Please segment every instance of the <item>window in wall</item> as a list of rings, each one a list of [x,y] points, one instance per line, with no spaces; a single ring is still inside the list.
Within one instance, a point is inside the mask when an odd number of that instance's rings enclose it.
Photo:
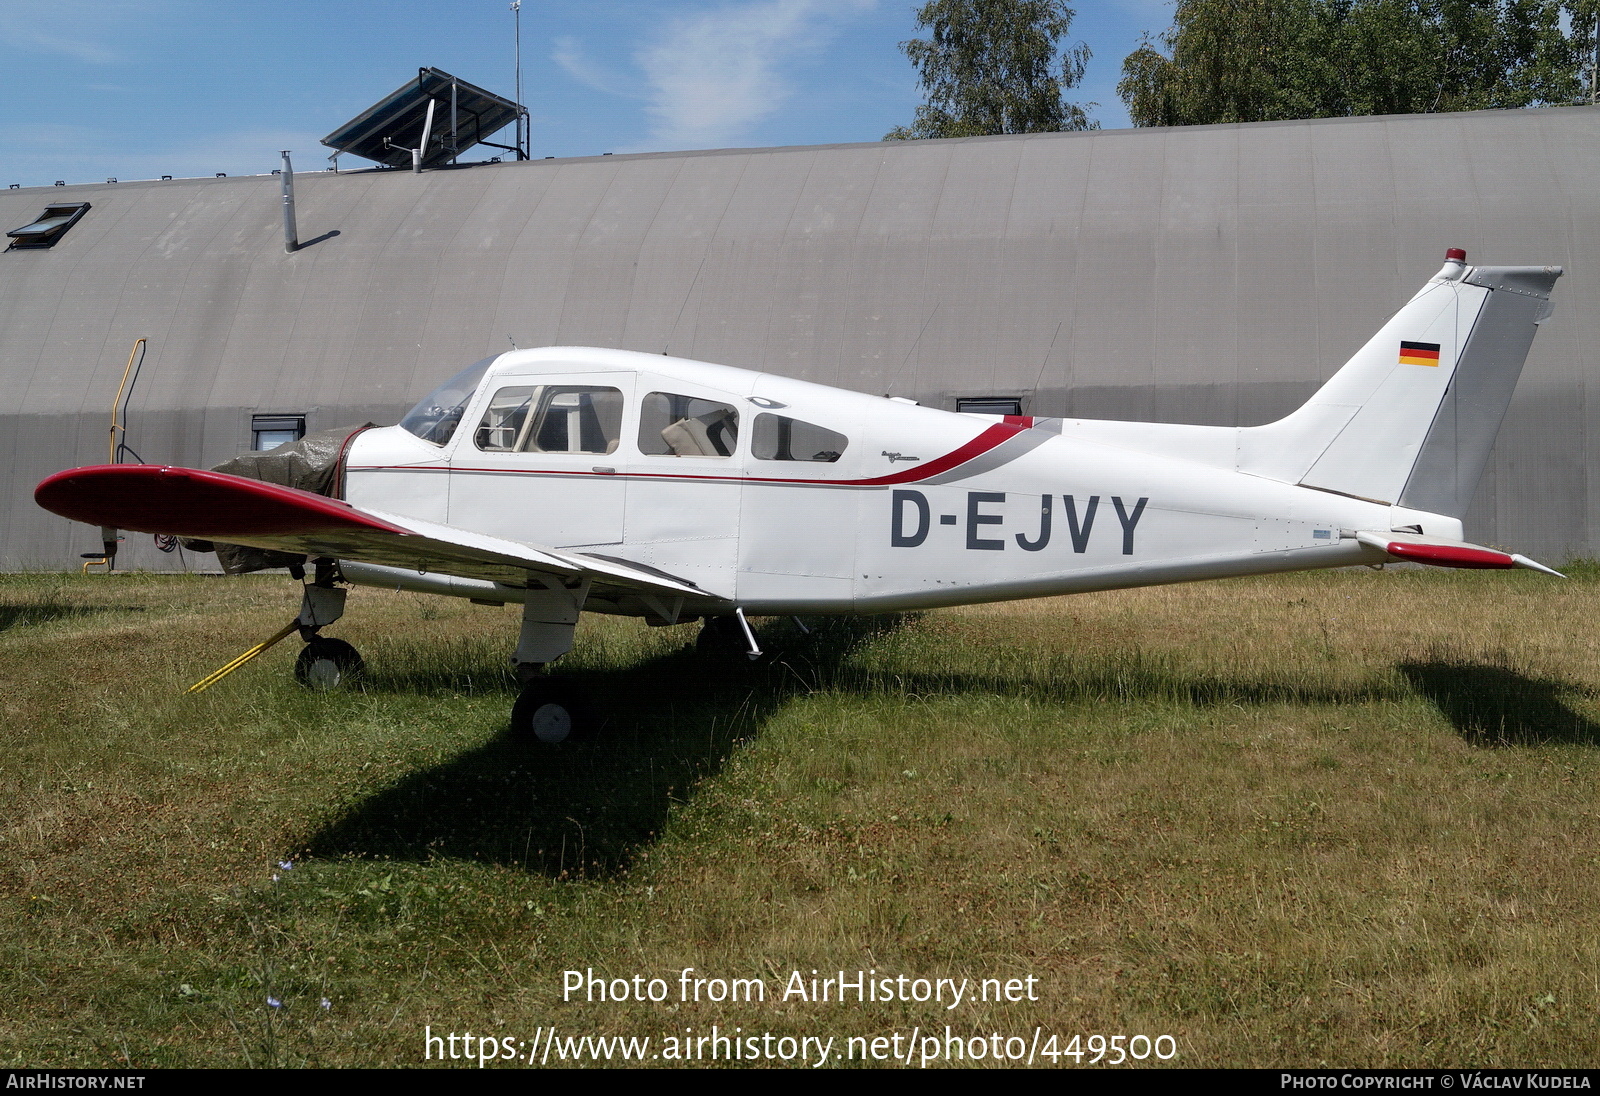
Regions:
[[[619,443],[623,404],[622,392],[615,388],[598,386],[525,385],[502,388],[495,393],[473,437],[478,448],[484,451],[605,454],[613,452]]]
[[[52,247],[91,207],[90,203],[52,203],[47,205],[44,212],[30,224],[8,231],[6,235],[12,239],[8,249],[42,249]]]
[[[848,439],[838,432],[799,420],[773,414],[761,414],[756,417],[752,432],[752,456],[764,460],[817,462],[829,463],[836,462],[848,445]]]
[[[305,415],[254,415],[252,419],[252,451],[264,451],[274,449],[281,445],[297,441],[305,435]]]
[[[738,414],[732,406],[724,403],[673,393],[652,392],[641,403],[639,442],[641,452],[654,455],[722,457],[732,456],[737,446],[738,430]]]
[[[1022,412],[1022,399],[1017,397],[982,396],[984,397],[957,397],[956,408],[957,412],[1004,416],[1020,416]]]

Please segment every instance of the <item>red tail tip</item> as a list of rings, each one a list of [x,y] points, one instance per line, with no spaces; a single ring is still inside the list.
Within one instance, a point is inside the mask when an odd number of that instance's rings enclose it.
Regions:
[[[1465,263],[1466,259],[1466,253],[1465,249],[1452,247],[1447,250],[1446,261],[1453,261]]]

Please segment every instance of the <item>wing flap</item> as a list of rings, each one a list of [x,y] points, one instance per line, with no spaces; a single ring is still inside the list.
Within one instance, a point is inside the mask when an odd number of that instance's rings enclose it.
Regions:
[[[105,465],[68,470],[48,477],[37,486],[34,500],[45,509],[72,520],[138,532],[155,533],[362,562],[522,586],[528,584],[529,572],[565,578],[587,574],[597,583],[627,590],[703,598],[719,596],[686,580],[615,558],[604,559],[502,539],[450,526],[357,507],[343,501],[287,487],[216,472],[156,465]]]

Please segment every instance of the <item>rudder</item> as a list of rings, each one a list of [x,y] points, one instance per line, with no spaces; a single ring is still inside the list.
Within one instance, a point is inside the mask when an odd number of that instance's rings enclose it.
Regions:
[[[1463,251],[1451,248],[1444,268],[1300,409],[1278,422],[1239,431],[1239,470],[1371,501],[1457,517],[1465,513],[1488,459],[1538,323],[1550,314],[1550,290],[1562,270],[1557,267],[1466,267]]]
[[[1459,517],[1464,516],[1484,472],[1537,328],[1552,312],[1550,294],[1562,271],[1559,267],[1474,268],[1467,281],[1490,290],[1457,365],[1453,381],[1446,392],[1398,501],[1407,508]]]

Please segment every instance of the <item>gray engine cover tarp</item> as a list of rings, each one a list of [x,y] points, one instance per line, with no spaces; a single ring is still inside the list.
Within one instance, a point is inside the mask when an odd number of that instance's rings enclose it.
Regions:
[[[341,461],[351,438],[375,424],[368,422],[315,432],[270,450],[243,454],[213,467],[213,471],[288,487],[337,498],[341,490]],[[251,547],[198,541],[185,541],[185,547],[197,551],[215,551],[225,573],[232,576],[261,570],[303,564],[307,557]]]

